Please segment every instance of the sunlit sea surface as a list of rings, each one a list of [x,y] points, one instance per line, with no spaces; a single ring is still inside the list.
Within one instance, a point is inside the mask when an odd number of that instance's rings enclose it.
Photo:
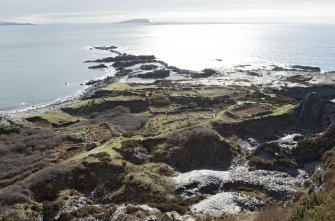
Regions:
[[[122,52],[137,54],[154,54],[158,58],[172,65],[193,70],[200,70],[206,68],[227,68],[237,65],[267,66],[271,64],[283,65],[296,64],[315,66],[321,67],[323,71],[335,70],[335,26],[329,25],[248,24],[171,24],[135,25],[101,24],[13,26],[0,26],[0,110],[22,109],[38,105],[44,105],[79,93],[85,88],[81,84],[91,79],[95,79],[114,74],[111,70],[107,73],[101,70],[88,70],[88,65],[83,63],[83,61],[109,55],[88,50],[88,46],[114,45],[119,47]]]

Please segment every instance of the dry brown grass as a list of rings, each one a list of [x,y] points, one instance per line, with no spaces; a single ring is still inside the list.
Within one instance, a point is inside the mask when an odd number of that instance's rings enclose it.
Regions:
[[[276,206],[271,206],[273,207],[269,207],[260,212],[253,220],[254,221],[284,221],[288,220],[289,216],[289,209],[283,208]]]

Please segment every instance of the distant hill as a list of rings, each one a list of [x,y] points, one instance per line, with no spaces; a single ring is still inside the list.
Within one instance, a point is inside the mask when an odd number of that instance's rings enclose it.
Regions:
[[[12,22],[0,21],[0,26],[3,25],[3,26],[8,25],[32,25],[34,24],[28,23],[20,23]]]
[[[130,19],[132,20],[127,20],[119,22],[121,24],[145,24],[150,23],[150,20],[148,19]]]

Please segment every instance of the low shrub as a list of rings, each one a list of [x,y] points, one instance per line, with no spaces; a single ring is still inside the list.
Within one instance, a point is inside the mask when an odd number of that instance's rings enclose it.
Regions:
[[[72,187],[76,184],[71,173],[76,169],[80,169],[80,164],[59,164],[45,169],[44,169],[32,175],[20,182],[11,186],[6,187],[0,195],[0,203],[4,205],[11,205],[26,202],[32,197],[39,202],[50,201],[55,200],[58,196],[60,190]]]
[[[40,171],[34,174],[25,180],[24,181],[24,185],[34,194],[34,198],[38,201],[42,201],[49,200],[51,201],[58,197],[59,191],[67,187],[70,187],[74,185],[71,174],[75,169],[80,168],[80,164],[59,164],[54,166]]]
[[[20,127],[16,126],[8,126],[6,127],[0,127],[0,135],[3,134],[8,134],[6,135],[13,133],[19,133],[20,131]]]
[[[10,205],[15,204],[28,202],[29,201],[29,197],[31,193],[29,190],[20,185],[14,185],[4,189],[2,193],[0,195],[0,204],[5,205]]]
[[[79,218],[83,218],[91,215],[95,215],[100,213],[101,211],[101,209],[99,207],[95,206],[85,206],[77,210],[70,213],[73,217]]]
[[[290,216],[289,221],[303,221],[307,220],[312,221],[324,221],[333,220],[333,217],[335,217],[335,191],[330,194],[329,194],[321,192],[316,193],[314,192],[310,194],[301,199],[301,200],[296,207],[292,212]]]
[[[171,103],[171,102],[168,96],[164,94],[158,93],[153,93],[150,98],[150,103],[151,101],[152,106],[160,108],[161,107],[166,107],[172,104]]]

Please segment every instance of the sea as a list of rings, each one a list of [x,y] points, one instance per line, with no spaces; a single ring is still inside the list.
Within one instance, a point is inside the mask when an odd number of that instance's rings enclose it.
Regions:
[[[117,46],[121,52],[139,55],[154,55],[159,59],[177,67],[193,70],[201,70],[205,68],[229,68],[239,65],[249,65],[261,67],[272,65],[304,65],[321,67],[323,72],[335,70],[335,25],[317,24],[310,25],[305,24],[178,24],[47,24],[28,26],[0,26],[0,112],[26,109],[50,104],[79,95],[85,88],[85,82],[115,74],[113,70],[89,70],[84,61],[110,56],[110,53],[90,50],[90,46]]]

